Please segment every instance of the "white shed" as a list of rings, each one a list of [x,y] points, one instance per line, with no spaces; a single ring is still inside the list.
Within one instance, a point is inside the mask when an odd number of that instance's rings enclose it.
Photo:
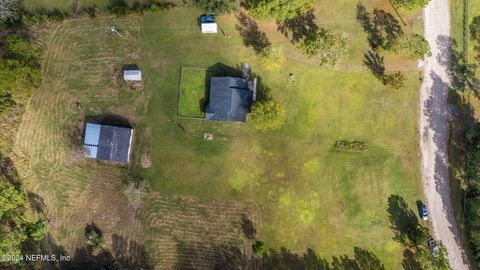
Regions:
[[[140,70],[124,70],[123,75],[125,81],[142,81],[142,77],[141,72]]]
[[[201,25],[202,33],[217,33],[217,24],[215,23],[202,23]]]
[[[213,16],[204,15],[200,17],[201,27],[202,33],[217,33],[217,24],[214,16]]]

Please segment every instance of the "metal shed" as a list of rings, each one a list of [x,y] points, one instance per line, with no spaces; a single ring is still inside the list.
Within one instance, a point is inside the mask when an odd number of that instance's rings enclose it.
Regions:
[[[142,75],[140,70],[124,70],[123,75],[125,81],[142,81]]]
[[[129,162],[133,131],[131,128],[119,127],[87,123],[86,125],[84,141],[85,157],[117,162]]]

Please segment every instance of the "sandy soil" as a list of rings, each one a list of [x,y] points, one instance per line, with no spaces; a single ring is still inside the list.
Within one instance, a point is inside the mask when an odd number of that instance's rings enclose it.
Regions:
[[[431,0],[429,4],[424,10],[425,36],[431,46],[432,56],[425,59],[423,83],[421,87],[420,100],[420,121],[419,125],[422,160],[421,164],[423,189],[435,238],[442,241],[448,251],[448,256],[452,269],[459,270],[470,268],[465,252],[460,242],[459,232],[453,212],[450,193],[447,148],[448,131],[447,126],[448,116],[447,97],[450,80],[447,70],[449,64],[450,46],[451,42],[450,35],[450,4],[448,0]]]

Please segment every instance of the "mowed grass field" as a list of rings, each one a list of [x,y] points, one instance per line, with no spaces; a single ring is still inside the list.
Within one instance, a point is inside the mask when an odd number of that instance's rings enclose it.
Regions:
[[[299,54],[289,40],[276,30],[276,24],[270,20],[258,23],[273,45],[281,47],[287,60],[280,70],[273,72],[262,69],[252,48],[246,47],[236,28],[239,23],[234,15],[219,17],[219,25],[228,35],[202,35],[197,25],[199,10],[187,7],[139,16],[66,21],[53,33],[45,54],[43,83],[29,105],[16,140],[17,166],[28,187],[43,197],[52,221],[50,229],[57,242],[72,252],[82,243],[84,225],[93,221],[104,231],[107,246],[114,242],[114,235],[122,235],[144,244],[154,264],[163,269],[192,267],[191,256],[198,251],[203,255],[196,266],[205,268],[220,259],[210,248],[227,244],[241,247],[248,252],[250,244],[241,231],[242,217],[246,216],[254,222],[258,236],[272,249],[286,248],[300,254],[310,247],[323,257],[350,255],[354,247],[369,249],[379,257],[388,269],[400,269],[403,247],[393,240],[387,210],[387,199],[392,193],[404,197],[413,209],[420,196],[420,186],[417,127],[419,74],[413,63],[398,55],[386,55],[387,69],[401,68],[407,75],[406,87],[399,90],[386,89],[362,65],[363,54],[368,50],[365,34],[354,18],[356,1],[321,1],[316,10],[317,24],[346,35],[349,47],[345,60],[336,67],[319,67],[317,62]],[[181,67],[215,68],[221,66],[237,67],[247,62],[275,98],[287,107],[287,122],[280,130],[263,133],[257,132],[252,125],[179,119],[177,115]],[[79,158],[71,148],[71,134],[85,117],[107,113],[128,117],[135,128],[134,160],[130,166],[117,166]],[[140,208],[132,206],[122,192],[122,180],[127,169],[149,181],[153,190]],[[122,65],[139,64],[145,79],[145,91],[128,92],[118,78]],[[337,152],[333,147],[336,140],[366,140],[370,149],[364,153]],[[392,13],[387,1],[369,1],[366,6],[383,8]],[[144,168],[139,165],[146,152],[152,167]],[[108,29],[115,24],[124,37],[113,34]],[[205,132],[214,134],[213,142],[202,139]]]

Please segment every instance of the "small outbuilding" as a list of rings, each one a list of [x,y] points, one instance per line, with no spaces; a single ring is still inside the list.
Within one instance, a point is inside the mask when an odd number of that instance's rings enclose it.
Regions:
[[[140,70],[138,69],[124,69],[123,73],[123,77],[125,81],[129,81],[140,82],[142,81],[142,75]]]
[[[200,18],[201,27],[202,33],[217,33],[217,24],[214,16],[210,15],[202,15]]]
[[[129,162],[132,142],[133,129],[129,128],[95,124],[91,123],[87,123],[85,128],[84,147],[85,151],[84,156],[90,158],[94,158],[94,159],[126,163]]]
[[[253,101],[254,92],[249,85],[251,85],[248,80],[242,78],[226,77],[212,77],[210,84],[209,102],[206,107],[205,112],[205,118],[208,120],[214,120],[234,122],[245,122],[247,114],[250,113]]]

